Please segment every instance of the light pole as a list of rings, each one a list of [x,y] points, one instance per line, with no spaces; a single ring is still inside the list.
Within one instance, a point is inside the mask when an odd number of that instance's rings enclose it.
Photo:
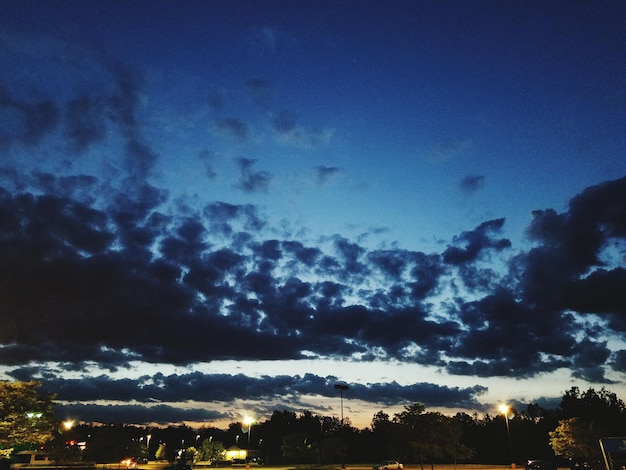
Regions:
[[[340,391],[340,396],[341,418],[341,429],[342,437],[344,437],[344,424],[343,401],[343,392],[349,389],[348,385],[344,384],[334,384],[334,388]],[[342,454],[342,469],[345,469],[345,451]]]
[[[347,391],[349,389],[348,385],[342,384],[336,384],[335,383],[334,388],[339,390],[340,392],[341,415],[341,426],[343,427],[344,422],[343,405],[343,391]]]
[[[151,434],[148,434],[146,437],[146,445],[147,455],[147,459],[149,462],[150,452],[150,447],[149,449],[150,444]]]
[[[254,418],[247,416],[244,419],[244,424],[248,425],[247,447],[246,456],[246,464],[248,464],[249,460],[250,445],[251,427],[254,422],[255,422]]]
[[[507,432],[510,460],[511,464],[511,468],[515,468],[515,464],[513,460],[513,454],[511,437],[508,416],[509,410],[509,406],[502,403],[499,407],[500,412],[504,415]]]

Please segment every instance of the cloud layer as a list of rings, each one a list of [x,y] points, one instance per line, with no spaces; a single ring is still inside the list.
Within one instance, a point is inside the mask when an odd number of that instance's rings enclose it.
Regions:
[[[98,208],[73,198],[71,194],[99,184],[95,179],[63,180],[64,194],[1,191],[0,196],[2,287],[0,363],[17,368],[12,375],[24,378],[38,369],[19,372],[22,364],[58,363],[68,370],[79,370],[94,362],[112,371],[136,361],[185,365],[229,359],[281,360],[311,357],[369,360],[393,360],[434,365],[459,375],[531,377],[560,368],[570,368],[574,376],[597,382],[608,382],[607,371],[624,372],[623,351],[610,349],[606,337],[620,337],[626,332],[623,255],[626,213],[626,177],[589,188],[572,199],[567,212],[537,211],[527,233],[534,244],[528,251],[513,253],[509,241],[499,236],[504,220],[492,220],[458,236],[439,254],[400,250],[370,250],[342,237],[333,238],[327,246],[307,246],[294,239],[262,239],[263,217],[255,207],[213,202],[182,217],[160,212],[157,208],[166,201],[161,190],[147,186],[136,189],[137,200],[125,194],[113,194],[111,207]],[[112,388],[119,399],[148,397],[160,400],[174,396],[213,400],[213,396],[195,397],[191,388],[172,387],[165,378],[151,377],[152,386],[130,381],[83,388],[71,382],[50,379],[60,398],[72,400],[112,398],[105,390]],[[268,393],[298,393],[300,381],[284,378],[284,387],[268,386]],[[302,380],[315,392],[325,395],[329,380],[311,376]],[[353,390],[355,396],[376,401],[389,400],[389,393],[377,395],[372,387]],[[176,377],[174,381],[220,383],[222,376]],[[50,189],[61,185],[53,175],[40,175]],[[506,260],[497,270],[490,266],[495,257]],[[266,390],[261,386],[249,384],[245,389]],[[410,394],[398,393],[397,400],[406,400]],[[125,383],[134,392],[127,397]]]

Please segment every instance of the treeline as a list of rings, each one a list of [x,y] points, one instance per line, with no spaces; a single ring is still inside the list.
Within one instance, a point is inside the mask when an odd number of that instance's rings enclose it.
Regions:
[[[507,414],[482,415],[461,413],[451,416],[429,411],[420,403],[405,407],[404,411],[391,416],[382,411],[375,414],[369,427],[358,430],[345,419],[343,425],[336,417],[320,416],[307,412],[275,411],[269,419],[250,426],[234,422],[226,429],[204,427],[197,429],[186,426],[151,428],[121,425],[99,426],[79,425],[64,436],[75,442],[87,442],[83,458],[96,461],[115,461],[124,457],[174,460],[180,456],[215,460],[220,452],[233,446],[250,451],[250,456],[265,464],[371,463],[387,459],[396,459],[404,462],[428,464],[440,462],[470,462],[500,464],[514,462],[521,465],[528,459],[579,458],[592,461],[601,459],[598,441],[600,437],[626,434],[626,409],[623,401],[607,389],[582,391],[575,387],[565,393],[558,409],[545,409],[533,403],[522,410],[510,409]]]

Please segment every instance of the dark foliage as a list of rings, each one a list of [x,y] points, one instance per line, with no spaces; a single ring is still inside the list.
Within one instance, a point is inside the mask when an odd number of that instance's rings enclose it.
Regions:
[[[559,408],[551,410],[532,403],[521,411],[511,409],[508,420],[509,428],[503,415],[484,415],[459,413],[452,417],[446,417],[438,413],[429,412],[419,403],[409,406],[406,410],[391,417],[382,410],[374,415],[370,427],[363,429],[354,428],[346,418],[343,427],[337,418],[313,415],[309,410],[299,414],[289,410],[275,411],[269,419],[253,425],[248,438],[246,425],[232,422],[228,429],[206,428],[195,429],[184,425],[175,427],[159,428],[138,427],[119,424],[104,426],[82,424],[65,433],[55,443],[87,442],[83,459],[99,462],[115,462],[125,457],[154,459],[157,448],[165,444],[165,459],[174,461],[179,450],[191,447],[200,448],[205,440],[222,443],[225,449],[235,445],[245,449],[249,444],[250,454],[266,465],[293,464],[339,464],[342,460],[353,463],[370,463],[390,458],[412,463],[422,460],[426,463],[451,462],[478,462],[488,464],[507,464],[511,458],[520,466],[530,459],[557,459],[550,445],[550,436],[561,420],[574,417],[584,420],[592,419],[611,432],[623,432],[626,427],[626,413],[624,404],[615,394],[603,389],[597,392],[592,389],[582,393],[574,387],[564,394]],[[510,431],[511,448],[507,445]]]

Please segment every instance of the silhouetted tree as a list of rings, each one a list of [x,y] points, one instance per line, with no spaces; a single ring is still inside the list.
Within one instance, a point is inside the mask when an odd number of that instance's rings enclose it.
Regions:
[[[308,440],[308,436],[304,433],[292,433],[294,434],[289,434],[283,437],[283,443],[281,448],[283,456],[285,462],[291,463],[295,463],[298,465],[302,463],[310,463],[313,455],[312,449],[312,445]]]
[[[618,398],[616,394],[607,390],[603,387],[600,391],[596,392],[594,388],[590,388],[586,391],[581,393],[577,386],[572,388],[563,395],[560,405],[561,414],[563,419],[575,417],[580,418],[581,420],[599,423],[605,428],[607,433],[618,433],[624,429],[626,414],[626,406],[622,400]]]
[[[347,452],[347,448],[345,440],[338,435],[334,435],[323,439],[315,444],[314,450],[319,463],[326,464],[337,463],[345,459]]]
[[[428,461],[432,469],[436,460],[444,458],[455,460],[462,458],[468,458],[472,453],[471,449],[464,445],[461,438],[462,432],[457,421],[438,412],[426,412],[423,404],[417,403],[405,407],[404,411],[394,415],[391,436],[391,443],[390,448],[394,449],[399,458],[410,461],[418,461],[423,469],[424,462]]]

